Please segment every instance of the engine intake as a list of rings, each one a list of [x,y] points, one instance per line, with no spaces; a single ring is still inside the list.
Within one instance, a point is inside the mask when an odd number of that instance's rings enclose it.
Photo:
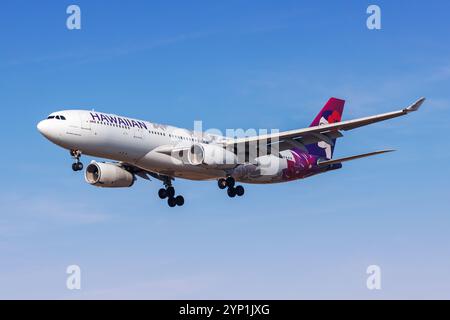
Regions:
[[[113,163],[101,163],[93,161],[87,167],[85,173],[85,180],[90,184],[97,187],[118,188],[131,187],[135,181],[135,177],[134,175],[117,164]]]
[[[191,146],[188,153],[188,160],[191,165],[205,165],[222,168],[227,167],[232,167],[236,166],[237,161],[237,157],[234,153],[223,148],[221,146],[198,143]]]

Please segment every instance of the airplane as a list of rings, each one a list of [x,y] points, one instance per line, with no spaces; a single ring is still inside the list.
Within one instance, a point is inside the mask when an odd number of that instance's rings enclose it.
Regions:
[[[343,132],[378,122],[405,115],[418,110],[426,98],[421,98],[411,105],[400,110],[352,120],[342,121],[345,100],[331,97],[322,109],[307,128],[243,137],[228,137],[174,127],[100,112],[84,110],[66,110],[54,112],[38,123],[37,129],[46,138],[55,144],[69,151],[74,161],[71,168],[75,171],[83,171],[83,165],[79,158],[83,155],[113,160],[113,162],[104,162],[92,161],[86,168],[84,176],[87,183],[97,187],[112,188],[131,187],[138,177],[148,180],[154,178],[161,181],[164,187],[158,190],[158,197],[165,199],[170,207],[181,206],[185,203],[183,195],[176,195],[173,182],[177,178],[193,180],[216,180],[220,189],[226,189],[229,197],[243,196],[245,191],[243,186],[236,183],[265,184],[288,182],[343,168],[342,163],[357,159],[394,151],[390,149],[361,154],[337,159],[333,157],[336,141],[343,136]]]

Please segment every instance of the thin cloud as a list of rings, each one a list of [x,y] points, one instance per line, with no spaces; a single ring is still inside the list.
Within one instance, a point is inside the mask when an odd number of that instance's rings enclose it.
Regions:
[[[219,282],[223,282],[223,277],[217,274],[197,274],[199,275],[175,276],[170,278],[156,279],[142,282],[140,281],[130,285],[120,286],[97,290],[88,290],[81,292],[79,298],[88,299],[175,299],[180,299],[188,297],[196,297],[201,296],[203,292],[208,292],[219,286]]]
[[[168,46],[192,40],[200,39],[209,36],[215,32],[193,32],[164,37],[150,42],[140,42],[139,45],[128,45],[112,47],[100,50],[83,50],[75,52],[62,52],[28,58],[16,58],[8,61],[0,67],[4,68],[32,64],[39,64],[58,61],[64,61],[71,60],[71,62],[86,63],[93,62],[110,58],[114,58],[159,48]]]
[[[441,81],[450,80],[450,65],[447,65],[443,66],[434,71],[427,79],[432,82]]]
[[[0,236],[4,237],[19,236],[28,234],[37,230],[41,230],[43,226],[46,227],[53,225],[88,225],[106,222],[110,219],[110,215],[92,208],[84,202],[70,200],[59,197],[52,197],[50,192],[30,197],[26,195],[4,195],[0,197],[0,212],[2,212],[0,219]]]

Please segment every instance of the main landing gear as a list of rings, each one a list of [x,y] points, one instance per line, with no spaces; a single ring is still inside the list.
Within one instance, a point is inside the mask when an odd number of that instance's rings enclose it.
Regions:
[[[220,189],[223,189],[228,188],[227,191],[228,196],[232,198],[236,196],[243,196],[245,192],[244,187],[240,185],[236,186],[235,185],[235,180],[233,177],[229,176],[226,179],[222,178],[218,180],[218,185]]]
[[[83,170],[83,165],[81,161],[80,160],[81,155],[81,151],[77,150],[70,150],[70,154],[75,161],[72,165],[72,170],[75,171],[79,171]]]
[[[161,199],[166,199],[167,197],[167,200],[169,207],[182,206],[184,205],[184,197],[180,195],[176,196],[175,195],[175,190],[173,186],[171,185],[170,181],[167,181],[163,184],[165,184],[165,188],[161,188],[158,192],[158,194]]]

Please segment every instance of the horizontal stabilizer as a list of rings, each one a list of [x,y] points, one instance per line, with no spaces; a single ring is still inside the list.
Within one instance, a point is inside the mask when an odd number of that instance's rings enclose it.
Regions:
[[[395,151],[396,150],[389,149],[387,150],[385,150],[377,151],[369,153],[357,155],[348,157],[335,159],[320,161],[318,163],[319,166],[323,166],[335,164],[353,160],[357,159],[371,156],[381,154]]]

